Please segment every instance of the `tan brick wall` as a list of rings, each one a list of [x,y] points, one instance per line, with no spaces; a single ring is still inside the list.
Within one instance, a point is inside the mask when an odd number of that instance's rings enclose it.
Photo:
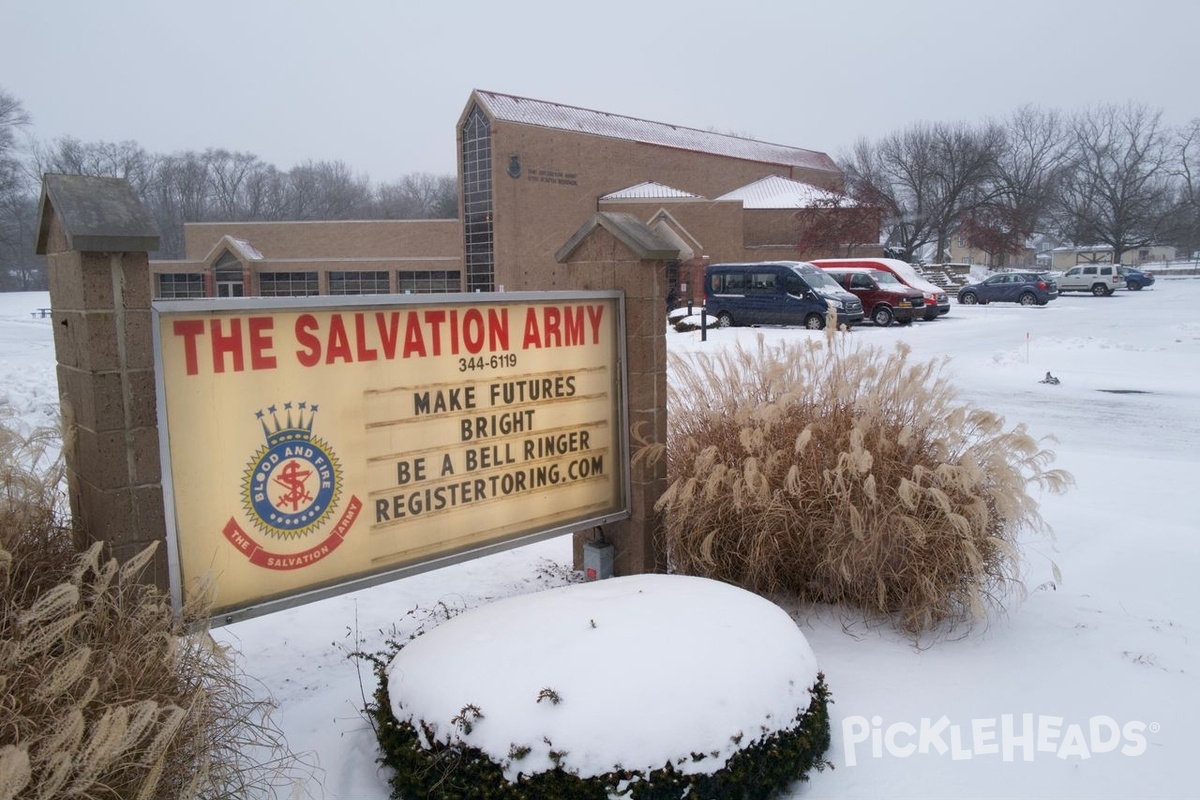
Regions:
[[[824,185],[840,180],[840,175],[751,161],[513,123],[492,122],[492,163],[497,283],[523,282],[538,272],[539,265],[553,260],[554,253],[599,207],[598,197],[650,179],[710,199],[772,174]],[[690,207],[683,213],[698,221],[696,233],[705,241],[715,241],[714,249],[724,254],[742,246],[742,224],[730,209],[717,214],[723,224],[716,228],[701,227],[697,204],[663,204],[668,209]],[[522,173],[516,179],[507,174],[513,154],[519,158]],[[604,210],[621,210],[605,204]]]
[[[203,260],[225,234],[247,240],[268,259],[335,259],[353,255],[360,258],[390,259],[399,256],[420,258],[435,257],[461,257],[462,241],[461,225],[458,220],[374,220],[370,221],[314,221],[301,223],[261,222],[189,223],[184,228],[186,260]]]

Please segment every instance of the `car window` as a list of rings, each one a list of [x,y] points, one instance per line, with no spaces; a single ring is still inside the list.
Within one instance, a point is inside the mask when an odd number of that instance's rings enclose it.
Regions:
[[[1080,274],[1081,268],[1076,267],[1069,270],[1065,273],[1065,276],[1076,276]]]
[[[785,278],[785,287],[788,294],[795,296],[803,296],[808,287],[798,275],[794,274],[788,274]]]
[[[861,274],[854,274],[851,279],[851,288],[869,289],[873,288],[871,279],[867,275]]]
[[[1103,267],[1099,269],[1101,275],[1111,276],[1113,273],[1113,267]]]

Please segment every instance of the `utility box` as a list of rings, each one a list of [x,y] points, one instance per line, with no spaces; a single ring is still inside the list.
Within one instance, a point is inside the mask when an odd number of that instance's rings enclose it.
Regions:
[[[606,543],[588,542],[583,545],[583,563],[586,580],[591,581],[609,578],[613,576],[614,548],[612,544]]]

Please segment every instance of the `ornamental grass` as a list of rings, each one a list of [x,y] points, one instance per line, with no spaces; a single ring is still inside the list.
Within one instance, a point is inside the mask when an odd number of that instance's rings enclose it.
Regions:
[[[1049,533],[1033,491],[1062,492],[1073,483],[1069,473],[1048,468],[1054,455],[1021,424],[1009,428],[999,415],[964,404],[941,374],[945,361],[913,363],[903,343],[890,352],[858,344],[829,325],[824,338],[770,346],[760,335],[755,346],[673,357],[667,446],[668,488],[656,506],[664,516],[669,565],[674,571],[720,579],[763,594],[782,594],[850,609],[869,620],[885,618],[914,635],[978,621],[1022,587],[1019,543],[1023,532]]]
[[[57,438],[43,431],[24,438],[0,423],[0,644],[0,800],[32,800],[36,798],[239,798],[275,796],[280,788],[295,797],[308,796],[304,766],[289,750],[268,716],[270,705],[258,698],[232,658],[206,634],[173,614],[168,594],[137,579],[154,555],[153,546],[123,564],[104,557],[101,543],[80,552],[60,510],[61,463],[47,454],[57,452]],[[202,609],[188,609],[194,620]]]

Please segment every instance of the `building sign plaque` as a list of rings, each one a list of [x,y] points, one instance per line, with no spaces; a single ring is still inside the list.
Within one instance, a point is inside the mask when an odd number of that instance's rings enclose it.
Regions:
[[[619,292],[364,297],[250,298],[222,301],[158,301],[153,307],[160,424],[173,591],[178,604],[209,575],[215,580],[215,616],[236,619],[628,516],[628,447],[623,367],[624,319]]]

